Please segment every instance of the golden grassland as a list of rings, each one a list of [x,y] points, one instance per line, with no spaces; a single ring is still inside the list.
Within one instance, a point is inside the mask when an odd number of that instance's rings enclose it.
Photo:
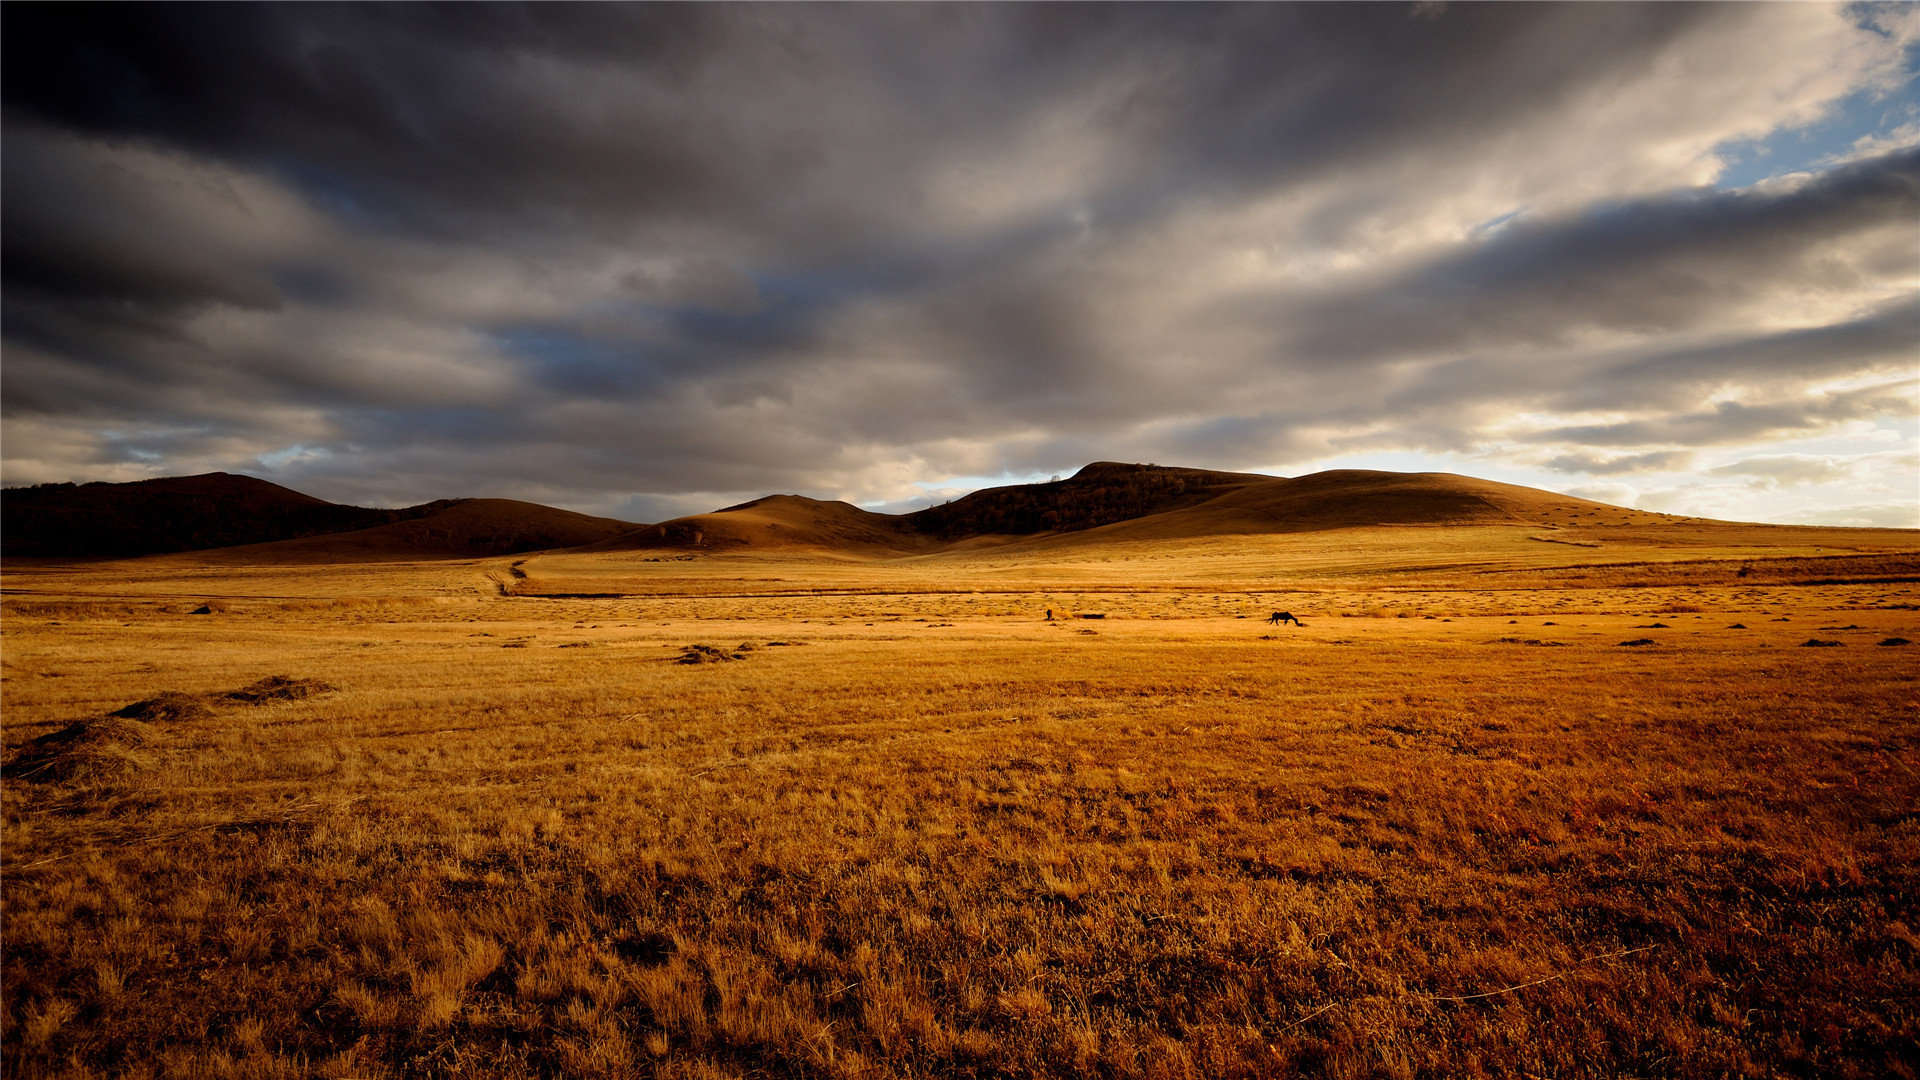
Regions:
[[[565,1077],[1914,1076],[1920,998],[1920,649],[1880,643],[1920,637],[1920,562],[1913,533],[1613,528],[1598,538],[1571,530],[1386,528],[1152,544],[1029,543],[902,559],[628,552],[410,564],[243,567],[184,556],[84,565],[9,565],[4,614],[4,1063],[7,1076]],[[95,743],[29,745],[86,721]],[[274,675],[296,680],[301,692],[232,694]],[[102,719],[169,690],[182,695],[107,724]],[[1283,608],[1305,626],[1266,625]]]

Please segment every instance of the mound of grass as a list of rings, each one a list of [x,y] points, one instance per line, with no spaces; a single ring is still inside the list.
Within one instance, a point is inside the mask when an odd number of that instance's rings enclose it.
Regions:
[[[731,652],[718,647],[702,644],[691,644],[683,647],[682,655],[675,662],[682,664],[701,664],[742,660],[747,659],[743,652]]]
[[[1841,647],[1843,643],[1836,640],[1827,640],[1812,638],[1802,643],[1802,647]]]
[[[274,701],[300,700],[316,695],[333,691],[338,688],[317,679],[299,679],[277,675],[264,678],[250,685],[225,694],[227,700],[248,704],[262,704]]]
[[[1624,641],[1618,644],[1622,646],[1635,647],[1653,645],[1657,643],[1652,639],[1641,638]]]
[[[112,717],[147,723],[203,720],[213,716],[212,711],[202,696],[166,690],[152,698],[134,702],[111,713]]]
[[[1885,639],[1878,643],[1880,646],[1903,646],[1913,644],[1910,640],[1898,636]]]
[[[29,742],[6,766],[11,779],[39,782],[62,782],[115,779],[145,768],[150,761],[136,750],[156,740],[159,733],[150,724],[116,715],[77,723]]]

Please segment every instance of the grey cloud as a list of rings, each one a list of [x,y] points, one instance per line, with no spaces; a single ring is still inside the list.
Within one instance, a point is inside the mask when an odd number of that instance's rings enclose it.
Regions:
[[[1707,410],[1611,424],[1566,426],[1544,429],[1525,436],[1528,442],[1580,444],[1603,446],[1683,445],[1701,447],[1817,430],[1849,420],[1911,415],[1914,401],[1891,388],[1871,387],[1796,400],[1750,404],[1725,400]]]
[[[1693,451],[1654,451],[1640,454],[1604,456],[1588,453],[1573,453],[1556,456],[1547,462],[1547,467],[1556,471],[1594,475],[1623,475],[1645,472],[1668,472],[1686,468],[1694,457]]]
[[[1920,503],[1909,500],[1888,503],[1864,504],[1803,510],[1789,515],[1785,523],[1794,524],[1856,527],[1920,529]]]
[[[1303,296],[1279,303],[1274,330],[1303,354],[1378,362],[1409,353],[1566,345],[1594,328],[1648,334],[1710,328],[1726,313],[1768,298],[1784,286],[1802,288],[1832,274],[1853,285],[1861,273],[1828,253],[1834,241],[1869,229],[1909,229],[1920,216],[1920,147],[1841,167],[1786,190],[1703,191],[1640,199],[1588,211],[1570,219],[1513,224],[1478,244],[1398,275],[1330,296]],[[1910,277],[1920,271],[1920,251],[1905,243],[1896,268],[1875,267],[1886,278]],[[1242,318],[1260,302],[1243,298],[1222,314]]]
[[[912,226],[925,169],[957,166],[945,150],[987,144],[1016,132],[1040,106],[1085,104],[1087,124],[1123,150],[1096,190],[1077,193],[1117,220],[1188,191],[1213,195],[1388,152],[1402,135],[1432,143],[1544,111],[1596,80],[1632,71],[1644,55],[1693,30],[1747,16],[1706,6],[1466,6],[1426,19],[1399,5],[1026,5],[861,7],[773,5],[237,5],[141,5],[89,13],[28,5],[8,14],[5,93],[11,107],[102,135],[151,137],[278,169],[349,213],[383,226],[504,229],[596,227],[641,216],[702,219],[800,237],[824,250],[849,251]]]
[[[1906,295],[1881,303],[1857,318],[1808,328],[1768,333],[1719,336],[1709,345],[1663,336],[1613,349],[1469,356],[1426,363],[1404,384],[1384,395],[1383,404],[1399,413],[1500,403],[1554,412],[1632,411],[1682,411],[1702,405],[1722,388],[1786,392],[1829,378],[1896,375],[1912,369],[1920,343],[1920,295]]]
[[[64,299],[98,300],[166,308],[215,302],[251,308],[276,308],[282,299],[262,263],[274,224],[259,219],[273,210],[254,206],[214,170],[202,169],[162,154],[117,151],[60,135],[33,123],[7,123],[4,140],[4,170],[0,172],[0,235],[4,235],[5,257],[0,269],[11,296],[45,294]]]
[[[1747,459],[1711,469],[1712,475],[1750,477],[1754,482],[1769,486],[1794,486],[1843,480],[1854,473],[1849,462],[1807,455],[1774,455]]]
[[[1616,408],[1654,403],[1667,404],[1728,385],[1755,386],[1785,381],[1796,384],[1837,376],[1911,370],[1920,341],[1920,295],[1906,295],[1883,303],[1858,318],[1814,327],[1746,337],[1705,346],[1663,350],[1602,369],[1600,377],[1570,388],[1554,402],[1559,407],[1574,410]]]

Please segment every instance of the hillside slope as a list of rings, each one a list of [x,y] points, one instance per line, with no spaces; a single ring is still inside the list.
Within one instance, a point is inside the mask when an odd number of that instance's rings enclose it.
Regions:
[[[901,517],[870,512],[841,501],[822,501],[795,495],[774,495],[709,513],[688,516],[642,528],[601,547],[711,550],[750,549],[813,549],[854,553],[907,553],[930,549],[936,543],[906,527]]]
[[[352,530],[395,520],[406,511],[378,510],[334,504],[254,477],[224,473],[120,483],[54,484],[0,491],[0,551],[9,556],[79,557],[128,556],[243,545]]]
[[[1064,481],[983,489],[951,502],[902,516],[902,524],[913,531],[947,540],[993,535],[1014,536],[1085,530],[1199,504],[1219,495],[1276,479],[1265,475],[1096,461]]]
[[[849,504],[782,495],[650,526],[607,545],[708,551],[809,548],[864,554],[910,554],[980,543],[1063,546],[1081,543],[1283,533],[1380,525],[1471,525],[1560,526],[1613,525],[1662,517],[1555,493],[1452,474],[1335,470],[1294,478],[1099,461],[1063,481],[983,489],[943,505],[899,516],[870,513]]]
[[[590,516],[534,503],[502,499],[441,500],[395,512],[408,515],[405,519],[357,530],[226,549],[212,554],[221,561],[267,564],[375,561],[449,557],[484,557],[590,545],[634,532],[637,523]]]
[[[593,517],[532,503],[500,499],[443,500],[397,509],[377,509],[335,504],[254,477],[221,473],[123,483],[58,484],[5,490],[0,497],[5,519],[0,548],[7,557],[89,558],[138,556],[218,550],[222,561],[299,562],[494,555],[596,543],[637,529],[636,523]]]
[[[53,485],[5,492],[5,553],[9,556],[121,556],[231,547],[220,561],[249,560],[271,563],[486,556],[565,548],[597,550],[809,551],[865,558],[914,555],[979,546],[1031,546],[1286,533],[1370,526],[1506,525],[1562,529],[1690,521],[1509,484],[1450,474],[1335,470],[1295,478],[1097,461],[1066,480],[983,489],[939,506],[897,516],[871,512],[847,503],[783,494],[646,526],[503,499],[448,500],[384,511],[336,505],[251,477],[218,474],[123,484]]]
[[[1098,528],[1088,535],[1090,539],[1152,539],[1307,531],[1377,525],[1477,525],[1612,524],[1649,515],[1597,502],[1519,486],[1445,473],[1402,473],[1362,470],[1333,470],[1292,479],[1273,478],[1235,487],[1201,503]]]

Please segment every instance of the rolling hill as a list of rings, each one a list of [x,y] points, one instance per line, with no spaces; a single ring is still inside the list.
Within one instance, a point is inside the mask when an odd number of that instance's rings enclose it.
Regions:
[[[897,557],[986,546],[1025,546],[1293,533],[1368,526],[1507,525],[1558,529],[1701,521],[1617,507],[1545,491],[1451,474],[1334,470],[1295,478],[1098,461],[1065,480],[982,489],[942,505],[902,515],[879,514],[842,502],[782,494],[647,526],[503,499],[443,500],[397,510],[336,505],[251,477],[218,473],[124,484],[49,485],[5,491],[4,553],[9,556],[110,557],[223,548],[221,559],[274,563],[472,557],[568,548],[598,551],[659,550],[698,552],[802,551],[865,558]]]
[[[1098,461],[1063,481],[983,489],[943,505],[903,515],[875,514],[847,504],[782,495],[654,525],[603,545],[713,551],[804,547],[868,554],[911,554],[960,545],[1166,539],[1301,532],[1367,526],[1515,525],[1593,526],[1683,519],[1637,511],[1535,489],[1451,474],[1334,470],[1296,478]]]
[[[841,501],[822,501],[795,495],[773,495],[709,513],[688,516],[639,529],[602,547],[660,548],[714,550],[744,549],[813,549],[859,553],[923,551],[935,547],[937,542],[906,527],[901,517],[870,512]]]
[[[1368,526],[1615,524],[1657,516],[1624,508],[1530,488],[1445,473],[1401,473],[1361,470],[1333,470],[1295,478],[1264,478],[1256,482],[1233,486],[1204,501],[1095,528],[1089,532],[1103,539],[1149,540],[1219,535],[1282,533]]]
[[[902,516],[899,523],[910,531],[950,540],[992,535],[1015,536],[1049,532],[1071,532],[1142,518],[1200,504],[1223,494],[1277,480],[1267,475],[1096,461],[1064,481],[983,489],[951,502]]]
[[[431,558],[466,558],[515,554],[590,545],[633,532],[636,523],[585,515],[538,504],[506,499],[460,499],[439,501],[395,512],[410,515],[397,521],[356,530],[225,549],[215,553],[221,560],[261,564],[278,563],[366,562]]]
[[[243,545],[352,530],[391,521],[406,511],[377,510],[330,503],[254,477],[221,473],[119,483],[51,484],[0,491],[4,528],[0,530],[0,551],[10,557],[130,556]]]
[[[8,557],[84,558],[136,556],[219,549],[229,556],[269,562],[493,555],[589,544],[633,531],[635,523],[592,517],[536,504],[498,499],[443,500],[400,509],[374,509],[332,503],[253,477],[222,473],[122,483],[56,484],[5,490],[0,497],[4,521],[0,549]]]

